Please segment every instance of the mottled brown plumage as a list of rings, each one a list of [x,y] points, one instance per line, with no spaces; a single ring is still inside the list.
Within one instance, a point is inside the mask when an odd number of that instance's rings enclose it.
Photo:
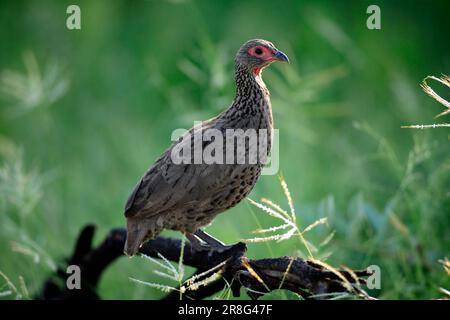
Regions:
[[[124,252],[129,255],[134,255],[145,240],[156,237],[163,229],[170,229],[192,234],[212,222],[216,215],[239,203],[251,191],[260,175],[263,164],[259,161],[253,164],[246,162],[242,164],[175,164],[171,156],[173,148],[183,142],[182,138],[173,144],[160,156],[139,181],[126,203],[125,214],[127,221],[127,241]],[[224,133],[228,129],[268,129],[268,144],[264,154],[269,155],[273,125],[271,105],[269,93],[261,77],[261,70],[275,60],[288,61],[286,56],[275,48],[272,43],[258,39],[248,41],[238,51],[235,61],[236,96],[230,107],[219,115],[192,128],[188,133],[204,132],[208,129],[217,129]],[[197,233],[201,239],[207,242],[210,238],[202,237]],[[203,142],[204,149],[209,142]],[[248,144],[244,151],[248,154]],[[193,139],[187,141],[193,144]]]

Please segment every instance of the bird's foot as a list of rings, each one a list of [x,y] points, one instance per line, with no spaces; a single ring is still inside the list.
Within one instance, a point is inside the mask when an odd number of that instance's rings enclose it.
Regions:
[[[192,250],[200,252],[203,251],[207,251],[211,254],[214,252],[221,253],[231,249],[234,245],[226,245],[221,241],[216,239],[205,232],[201,230],[199,230],[194,233],[186,233],[186,235],[191,244]]]

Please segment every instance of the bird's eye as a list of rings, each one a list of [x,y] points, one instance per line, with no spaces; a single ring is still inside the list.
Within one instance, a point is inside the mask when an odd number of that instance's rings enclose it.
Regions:
[[[258,48],[255,49],[255,53],[256,55],[260,55],[264,52],[263,51],[262,49],[258,47]]]

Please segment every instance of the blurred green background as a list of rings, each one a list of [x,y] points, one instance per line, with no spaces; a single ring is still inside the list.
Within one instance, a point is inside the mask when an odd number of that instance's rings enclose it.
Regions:
[[[141,175],[169,144],[172,131],[177,128],[189,128],[195,121],[212,117],[228,106],[234,95],[233,70],[234,54],[241,44],[250,38],[265,38],[290,56],[291,64],[275,64],[264,72],[264,79],[271,92],[275,124],[280,131],[280,173],[285,177],[296,206],[298,224],[302,228],[325,216],[329,222],[314,229],[305,236],[316,248],[313,255],[332,265],[360,269],[372,264],[380,266],[382,274],[381,290],[369,290],[370,295],[386,299],[438,298],[444,296],[440,288],[450,289],[449,276],[439,261],[450,255],[450,169],[449,132],[447,128],[424,130],[400,129],[400,125],[448,122],[448,118],[432,118],[444,109],[420,89],[419,84],[426,75],[450,74],[448,14],[450,7],[449,1],[376,1],[381,8],[382,30],[367,30],[366,25],[368,1],[93,1],[0,1],[0,270],[17,288],[22,297],[32,297],[39,293],[43,282],[71,251],[78,232],[87,222],[98,225],[95,242],[100,243],[111,228],[125,225],[123,207],[128,195]],[[141,258],[118,260],[103,276],[99,289],[100,297],[116,299],[153,299],[163,295],[158,290],[131,282],[128,277],[167,284],[171,282],[154,274],[155,265]],[[245,201],[219,216],[207,231],[227,243],[253,237],[252,230],[277,225],[275,220]],[[296,238],[287,241],[249,244],[249,257],[256,258],[295,255],[306,257],[305,249]],[[277,176],[262,176],[250,197],[254,199],[269,198],[284,208],[288,206]],[[66,7],[77,3],[81,9],[81,30],[66,29]],[[0,291],[6,299],[15,298],[18,293],[12,292],[0,276]],[[297,298],[280,292],[273,292],[268,298]],[[429,83],[448,100],[448,91],[434,83]],[[164,232],[178,237],[178,233]]]

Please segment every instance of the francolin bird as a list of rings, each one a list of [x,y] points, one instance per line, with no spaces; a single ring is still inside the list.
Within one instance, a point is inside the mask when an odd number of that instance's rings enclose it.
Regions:
[[[130,256],[135,255],[144,242],[155,237],[164,229],[169,229],[183,232],[191,243],[193,249],[221,250],[228,247],[200,229],[209,224],[220,213],[234,206],[249,194],[260,175],[263,165],[262,161],[250,162],[249,145],[244,146],[244,155],[247,162],[235,163],[173,162],[173,151],[183,143],[194,144],[195,138],[186,140],[186,135],[194,136],[198,132],[206,132],[209,128],[225,134],[229,129],[236,130],[241,129],[246,132],[250,129],[257,132],[266,131],[267,140],[263,152],[263,158],[268,156],[270,151],[273,127],[272,112],[269,92],[261,77],[262,70],[275,61],[289,61],[287,56],[276,48],[272,43],[261,39],[247,41],[238,51],[235,60],[235,72],[236,94],[231,106],[219,115],[192,128],[184,136],[174,143],[159,157],[138,182],[128,199],[125,208],[125,214],[127,221],[127,239],[124,252]],[[200,146],[204,148],[213,140],[207,141],[203,138]],[[232,150],[235,156],[239,157],[236,152]]]

